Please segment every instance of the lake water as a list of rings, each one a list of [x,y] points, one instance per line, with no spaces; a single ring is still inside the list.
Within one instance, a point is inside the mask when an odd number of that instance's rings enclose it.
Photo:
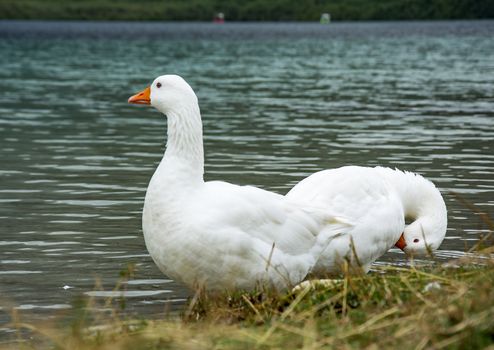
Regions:
[[[127,105],[127,98],[150,83],[156,76],[167,73],[181,74],[197,92],[203,114],[207,180],[220,179],[240,184],[252,184],[284,194],[300,179],[318,170],[352,164],[368,166],[383,165],[417,172],[433,180],[444,194],[449,211],[449,232],[436,258],[442,261],[461,255],[487,231],[478,216],[455,199],[449,192],[454,191],[483,211],[493,214],[494,194],[494,21],[350,23],[335,23],[327,26],[303,23],[250,24],[38,22],[0,21],[0,337],[10,337],[12,329],[6,326],[12,307],[16,307],[25,321],[50,317],[70,308],[76,296],[108,297],[119,278],[119,274],[130,262],[136,266],[135,276],[127,285],[127,313],[149,316],[180,307],[189,293],[184,287],[160,274],[146,251],[141,230],[141,212],[146,186],[163,153],[166,134],[165,118],[152,109]],[[404,255],[394,250],[381,259],[381,263],[405,263]]]

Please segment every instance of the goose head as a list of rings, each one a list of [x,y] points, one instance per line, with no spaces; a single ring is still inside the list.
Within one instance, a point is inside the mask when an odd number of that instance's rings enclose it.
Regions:
[[[190,86],[184,79],[177,75],[162,75],[154,80],[152,84],[142,91],[132,96],[128,100],[129,103],[151,105],[164,114],[178,112],[184,108],[192,104],[197,104],[197,98],[193,90]]]
[[[444,238],[446,233],[446,225],[439,225],[438,222],[430,222],[426,220],[420,220],[420,219],[413,222],[406,227],[399,240],[395,245],[402,250],[408,255],[412,256],[419,255],[431,255],[433,251],[437,250]]]

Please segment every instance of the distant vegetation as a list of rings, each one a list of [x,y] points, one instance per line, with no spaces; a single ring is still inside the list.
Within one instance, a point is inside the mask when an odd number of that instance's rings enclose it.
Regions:
[[[317,21],[322,13],[329,12],[334,20],[410,20],[441,19],[471,19],[494,18],[494,0],[326,0],[254,0],[250,1],[232,0],[144,0],[138,1],[130,0],[0,0],[0,19],[55,19],[78,20],[129,20],[210,21],[216,12],[224,12],[227,21]]]

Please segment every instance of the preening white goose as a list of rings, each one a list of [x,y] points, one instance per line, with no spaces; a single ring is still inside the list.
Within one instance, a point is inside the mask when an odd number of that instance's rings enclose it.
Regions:
[[[204,168],[202,122],[197,98],[193,90],[180,76],[165,75],[156,78],[150,87],[129,98],[129,103],[150,104],[168,117],[168,135],[166,151],[148,186],[143,209],[143,232],[148,251],[160,270],[168,276],[191,287],[201,285],[210,290],[233,289],[252,289],[259,283],[265,283],[283,289],[301,282],[308,274],[323,275],[340,273],[344,261],[366,272],[374,261],[396,244],[408,254],[422,254],[438,248],[445,236],[447,221],[445,204],[439,191],[431,182],[418,175],[380,167],[370,168],[352,166],[318,172],[301,181],[285,196],[249,186],[241,186],[219,181],[204,182],[203,178]],[[410,217],[414,222],[405,226],[405,217]]]

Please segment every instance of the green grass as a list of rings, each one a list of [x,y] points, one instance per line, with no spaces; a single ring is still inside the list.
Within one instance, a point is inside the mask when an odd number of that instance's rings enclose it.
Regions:
[[[0,0],[0,19],[41,19],[116,20],[176,20],[211,21],[214,14],[219,11],[225,12],[227,21],[318,21],[322,12],[330,12],[334,20],[366,20],[439,19],[463,19],[494,18],[494,2],[490,0],[318,0],[274,0],[270,1],[258,0],[245,1],[235,0],[191,0],[187,1],[173,0],[144,0],[140,1],[122,0]]]
[[[347,349],[477,349],[494,348],[494,220],[464,199],[453,193],[457,199],[478,216],[488,231],[468,252],[465,257],[440,264],[404,267],[380,266],[367,275],[345,275],[324,285],[304,285],[296,291],[279,292],[263,288],[247,292],[240,291],[208,294],[199,289],[189,300],[180,314],[168,313],[158,320],[121,318],[119,311],[125,307],[125,300],[111,298],[101,301],[89,298],[76,300],[69,315],[52,322],[33,323],[24,321],[22,316],[12,307],[12,321],[8,326],[17,330],[10,344],[17,349],[48,348],[78,350],[95,349],[312,349],[326,348]],[[113,290],[123,290],[135,272],[130,266],[120,274],[121,280]]]
[[[323,347],[353,349],[399,348],[404,349],[481,349],[494,343],[494,261],[491,248],[486,248],[484,257],[476,261],[458,260],[443,266],[423,268],[381,267],[376,271],[364,276],[349,276],[328,286],[305,287],[297,292],[278,293],[271,290],[259,290],[255,292],[240,292],[211,295],[199,292],[191,299],[180,316],[171,314],[160,320],[132,320],[119,318],[117,310],[121,304],[119,300],[107,301],[107,306],[112,304],[115,310],[104,318],[92,314],[91,310],[98,306],[91,300],[82,302],[74,309],[70,326],[59,324],[26,324],[17,315],[12,323],[18,330],[24,348],[38,348],[41,344],[61,349],[208,349],[295,348],[314,349]],[[34,337],[35,342],[22,335],[25,330]]]

